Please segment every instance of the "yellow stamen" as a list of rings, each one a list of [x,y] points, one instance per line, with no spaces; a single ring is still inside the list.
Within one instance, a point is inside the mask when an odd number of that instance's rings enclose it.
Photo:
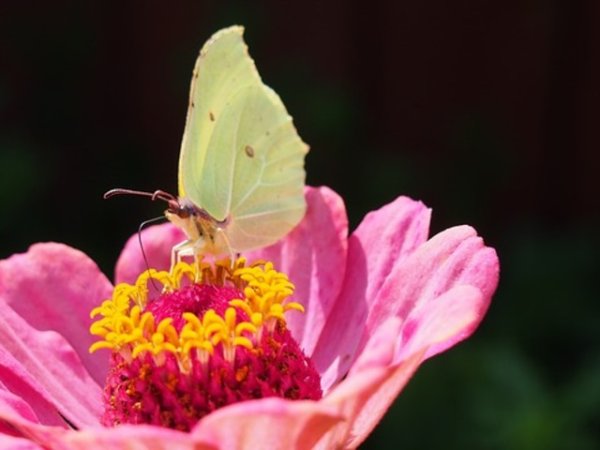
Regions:
[[[289,310],[304,311],[303,306],[296,302],[284,302],[294,293],[294,286],[284,274],[275,270],[272,263],[268,262],[263,266],[241,267],[233,273],[248,284],[244,289],[244,299],[234,299],[230,302],[231,306],[239,308],[245,312],[255,326],[260,327],[264,325],[274,326],[273,322],[279,320],[285,322],[284,313]]]
[[[272,330],[278,321],[285,322],[285,314],[288,310],[305,311],[299,303],[286,301],[293,293],[294,287],[285,274],[275,271],[271,262],[259,262],[247,267],[245,258],[239,258],[232,264],[228,259],[211,263],[200,261],[190,264],[183,262],[177,263],[170,272],[151,269],[142,273],[133,285],[122,283],[116,286],[111,297],[92,310],[90,316],[98,319],[90,326],[90,332],[101,339],[90,347],[90,353],[105,348],[119,352],[127,361],[149,352],[157,364],[164,364],[168,355],[174,355],[183,371],[191,370],[192,357],[205,365],[217,346],[221,346],[225,358],[231,361],[235,360],[235,348],[240,346],[250,350],[261,338],[264,327]],[[244,294],[242,298],[232,300],[222,317],[211,309],[199,317],[189,311],[181,314],[185,323],[179,332],[174,326],[172,318],[165,318],[157,324],[153,313],[145,311],[149,298],[149,284],[150,280],[159,282],[167,292],[180,289],[185,282],[235,287]],[[240,313],[248,318],[240,319]]]

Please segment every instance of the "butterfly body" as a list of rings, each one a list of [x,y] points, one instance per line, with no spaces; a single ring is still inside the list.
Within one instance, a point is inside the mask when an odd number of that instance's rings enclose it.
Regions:
[[[172,265],[179,259],[184,256],[195,256],[199,254],[217,254],[229,253],[233,256],[233,251],[228,242],[224,230],[228,221],[218,221],[199,208],[190,201],[186,199],[180,199],[174,206],[170,206],[165,212],[167,219],[182,230],[186,236],[186,240],[175,246],[173,250]]]

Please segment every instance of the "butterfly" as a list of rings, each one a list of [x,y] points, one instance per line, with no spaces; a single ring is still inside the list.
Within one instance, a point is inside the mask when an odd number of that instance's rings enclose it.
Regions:
[[[235,254],[273,244],[290,232],[302,219],[306,210],[304,194],[305,173],[304,160],[309,148],[300,138],[286,109],[278,95],[263,83],[243,39],[243,26],[234,26],[217,31],[205,44],[200,52],[193,71],[187,115],[179,161],[178,198],[161,190],[153,193],[114,188],[105,194],[105,198],[118,194],[134,194],[150,196],[167,202],[166,217],[185,232],[186,240],[172,248],[172,263],[187,255],[199,259],[204,255]]]

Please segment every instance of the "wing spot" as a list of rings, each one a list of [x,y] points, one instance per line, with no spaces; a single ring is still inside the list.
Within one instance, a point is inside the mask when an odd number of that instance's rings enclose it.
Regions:
[[[214,121],[213,122],[215,121],[215,117],[213,113],[214,112],[209,111],[209,117],[210,121]]]
[[[253,158],[255,154],[254,149],[249,145],[247,145],[244,147],[244,151],[248,157]]]

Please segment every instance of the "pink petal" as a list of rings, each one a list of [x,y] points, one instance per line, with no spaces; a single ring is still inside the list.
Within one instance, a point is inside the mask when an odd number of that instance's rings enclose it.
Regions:
[[[111,295],[112,286],[93,261],[84,254],[63,244],[49,243],[32,245],[27,253],[14,255],[7,259],[0,261],[0,298],[37,330],[55,330],[63,336],[75,350],[82,364],[98,383],[103,383],[107,372],[107,360],[97,355],[89,355],[88,348],[96,339],[88,333],[91,322],[89,314],[91,310]]]
[[[368,279],[364,288],[364,296],[367,302],[372,302],[382,285],[389,275],[394,265],[403,261],[428,239],[431,210],[419,201],[415,201],[407,197],[399,197],[394,201],[377,210],[367,214],[359,226],[353,234],[357,246],[349,256],[349,265],[361,275],[360,263],[364,261],[368,275]],[[348,281],[354,281],[352,269],[350,269]]]
[[[313,357],[316,366],[323,375],[323,385],[326,389],[341,378],[347,371],[353,359],[362,335],[359,331],[364,329],[365,320],[378,291],[387,278],[394,264],[403,261],[414,252],[416,248],[426,240],[429,226],[430,212],[421,202],[417,202],[405,197],[400,197],[393,202],[376,211],[369,213],[349,240],[347,269],[343,289],[328,320]]]
[[[253,450],[258,449],[285,450],[292,449],[299,450],[303,449],[308,450],[314,448],[315,443],[321,439],[327,431],[337,424],[341,420],[340,416],[327,409],[322,402],[304,401],[289,401],[277,398],[268,398],[259,400],[243,402],[220,409],[202,419],[191,434],[213,444],[219,449]]]
[[[415,357],[415,366],[401,364],[402,370],[396,374],[396,368],[390,369],[398,346],[400,332],[402,324],[398,318],[392,317],[385,322],[371,337],[365,348],[350,371],[347,380],[343,382],[326,398],[324,402],[338,402],[341,397],[346,409],[352,404],[348,402],[353,392],[357,394],[357,398],[363,397],[364,406],[357,405],[355,410],[349,409],[349,415],[350,419],[346,422],[347,426],[338,426],[337,437],[332,439],[348,439],[346,435],[355,436],[351,439],[357,445],[365,438],[379,421],[394,400],[397,394],[418,365],[419,357]],[[388,390],[377,391],[377,385],[388,382],[383,380],[393,379],[396,384],[392,383],[397,391],[392,393]],[[373,383],[371,376],[375,377],[377,381]],[[422,356],[423,350],[416,352]],[[372,374],[364,377],[363,373]],[[378,379],[381,374],[384,379]]]
[[[66,433],[63,439],[65,446],[72,450],[106,450],[136,449],[169,450],[217,450],[218,448],[193,437],[189,434],[165,428],[147,425],[125,425],[112,428],[99,428],[85,429],[77,432],[73,431]]]
[[[425,359],[443,351],[469,336],[476,329],[487,309],[489,299],[485,298],[480,290],[470,285],[460,285],[452,288],[434,300],[422,304],[412,312],[406,320],[402,329],[402,339],[396,360],[400,361],[422,348],[428,348]]]
[[[43,448],[29,440],[22,438],[5,435],[0,433],[0,448],[7,450],[43,450]]]
[[[41,425],[35,421],[30,421],[16,410],[21,408],[13,408],[9,405],[13,405],[16,403],[9,399],[10,393],[0,391],[0,438],[4,435],[9,435],[29,440],[40,445],[44,448],[65,448],[62,442],[62,438],[67,430],[61,427],[47,426]],[[8,399],[8,403],[4,401]],[[0,448],[4,448],[0,444]]]
[[[397,317],[391,317],[380,327],[376,331],[370,338],[365,347],[353,365],[349,373],[349,377],[356,373],[372,368],[382,367],[386,367],[392,364],[398,349],[399,336],[401,335],[402,323]]]
[[[147,425],[126,425],[109,428],[100,427],[84,428],[78,431],[42,426],[24,419],[18,414],[8,411],[0,394],[0,425],[4,421],[11,424],[17,432],[33,441],[41,444],[46,448],[57,448],[73,450],[99,450],[110,449],[119,450],[127,448],[162,450],[215,450],[218,448],[190,435],[190,434],[164,428]]]
[[[374,301],[367,320],[367,332],[364,339],[389,317],[395,315],[404,321],[414,310],[418,310],[455,286],[470,285],[481,291],[482,297],[477,307],[478,317],[482,317],[489,304],[492,295],[497,285],[499,268],[497,256],[494,250],[485,246],[482,240],[470,226],[459,226],[444,231],[433,237],[405,260],[395,265],[390,275],[380,290]]]
[[[49,414],[46,402],[51,404],[64,416],[77,426],[96,424],[101,411],[101,388],[91,377],[69,343],[59,334],[53,331],[39,331],[32,327],[16,313],[0,297],[0,382],[10,391],[23,396],[25,401],[34,403],[41,397],[46,401],[41,404],[35,405],[38,418],[50,424],[56,424],[56,417]]]
[[[36,423],[60,426],[66,428],[66,424],[58,412],[57,408],[40,393],[41,389],[15,358],[4,350],[0,348],[0,378],[2,386],[0,390],[0,416],[8,423],[12,423],[13,419],[21,419]]]
[[[288,325],[293,335],[307,354],[313,353],[320,333],[338,295],[342,285],[346,261],[348,224],[343,200],[333,191],[326,187],[315,188],[307,187],[305,193],[308,206],[306,215],[300,224],[287,236],[275,245],[249,254],[249,260],[262,259],[272,261],[277,269],[286,273],[297,288],[292,299],[304,304],[305,314],[291,312],[287,315]]]
[[[131,236],[128,240],[117,262],[115,270],[115,283],[125,282],[131,284],[135,283],[139,275],[149,267],[159,270],[167,270],[170,268],[171,252],[172,247],[185,240],[185,236],[181,230],[170,223],[166,223],[160,225],[152,226],[145,229],[141,232],[141,240],[147,259],[146,263],[140,245],[140,238],[138,233]]]
[[[423,357],[423,350],[406,359],[399,365],[384,367],[372,367],[356,372],[340,383],[322,400],[325,404],[333,407],[347,419],[338,425],[318,444],[317,449],[342,448],[355,448],[367,437],[384,415],[420,364]]]
[[[2,385],[0,389],[0,436],[7,435],[18,437],[24,437],[24,435],[19,429],[18,424],[22,422],[39,423],[37,418],[31,407],[19,396],[12,393],[7,390],[6,386]],[[42,402],[46,402],[43,398],[40,398]],[[50,404],[48,410],[52,409]],[[57,415],[55,409],[53,414]],[[1,446],[0,448],[5,448]]]
[[[5,414],[17,416],[33,422],[39,422],[38,418],[32,409],[32,405],[27,403],[24,399],[28,395],[15,394],[9,390],[9,385],[2,382],[0,385],[0,405]],[[0,360],[3,368],[7,365],[4,361],[5,359],[5,355],[2,351],[0,354]],[[2,378],[7,378],[3,376]]]

